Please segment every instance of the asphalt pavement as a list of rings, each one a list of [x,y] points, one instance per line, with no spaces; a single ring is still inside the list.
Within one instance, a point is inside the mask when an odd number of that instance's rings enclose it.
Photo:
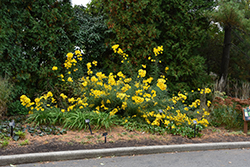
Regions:
[[[107,158],[100,158],[102,157],[92,159],[76,160],[65,161],[49,162],[38,163],[28,164],[16,165],[16,167],[156,167],[154,166],[161,167],[228,167],[250,167],[250,149],[234,149],[232,150],[217,150],[207,151],[185,152],[163,153],[159,154],[141,155],[130,156],[116,157],[115,156]]]
[[[189,165],[196,166],[223,166],[234,165],[238,164],[238,166],[250,166],[250,149],[250,142],[223,142],[219,143],[211,143],[193,144],[171,145],[154,146],[136,147],[113,148],[107,149],[80,150],[74,151],[49,152],[45,153],[22,154],[16,155],[0,156],[0,166],[8,166],[12,165],[23,166],[41,166],[45,165],[46,167],[52,165],[63,167],[64,166],[95,166],[115,166],[127,166],[131,167],[136,166],[136,167],[143,166],[170,166],[178,164],[185,166]],[[103,157],[115,157],[113,158],[105,158]],[[43,163],[48,161],[52,163]],[[24,164],[22,165],[16,165],[18,164]],[[233,149],[235,150],[228,150]],[[36,164],[29,164],[34,163]]]

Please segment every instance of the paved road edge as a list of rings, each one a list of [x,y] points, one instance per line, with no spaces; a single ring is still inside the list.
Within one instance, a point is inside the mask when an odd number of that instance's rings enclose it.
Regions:
[[[32,163],[46,161],[51,161],[70,160],[81,159],[92,158],[112,156],[119,156],[144,154],[148,154],[165,153],[170,152],[199,151],[212,150],[227,149],[231,149],[250,148],[250,142],[222,142],[218,143],[187,144],[175,145],[168,145],[152,146],[134,147],[130,147],[110,148],[104,149],[82,150],[66,151],[52,152],[40,153],[24,154],[12,155],[0,156],[0,166],[8,165],[13,164],[19,164]]]

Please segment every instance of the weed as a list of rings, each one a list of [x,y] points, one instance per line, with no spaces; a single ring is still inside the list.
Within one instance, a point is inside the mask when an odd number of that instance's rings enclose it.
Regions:
[[[19,131],[14,133],[19,136],[20,140],[21,139],[25,138],[26,134],[26,133],[22,131]]]
[[[29,144],[29,140],[27,139],[18,144],[21,146],[28,145]]]
[[[151,135],[148,137],[152,140],[155,140],[155,136]]]
[[[95,142],[98,143],[104,143],[104,141],[99,139]]]
[[[0,148],[8,146],[9,142],[6,140],[2,141],[0,141]]]
[[[88,139],[93,139],[95,137],[93,136],[89,135],[85,137]]]
[[[123,137],[123,135],[119,133],[118,132],[117,136],[122,137]]]
[[[229,134],[236,135],[244,135],[244,132],[242,131],[232,131],[234,132],[230,132]]]
[[[98,135],[96,136],[98,140],[99,139],[101,138],[101,135]]]
[[[122,132],[122,135],[127,135],[127,132]]]
[[[130,135],[128,135],[128,137],[133,138],[135,136],[132,134]]]
[[[110,138],[115,138],[111,135],[106,138],[112,139]]]
[[[88,141],[81,140],[83,141],[79,142],[83,145],[88,144]]]

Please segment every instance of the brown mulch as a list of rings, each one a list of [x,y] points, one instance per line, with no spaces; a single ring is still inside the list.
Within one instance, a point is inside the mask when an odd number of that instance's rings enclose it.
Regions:
[[[154,135],[142,132],[136,131],[128,131],[121,127],[116,127],[111,129],[113,130],[108,132],[106,139],[106,144],[102,134],[107,131],[103,130],[95,131],[92,136],[88,131],[68,131],[67,134],[62,135],[58,136],[53,135],[49,135],[41,137],[37,136],[31,136],[28,132],[24,139],[17,141],[9,141],[9,145],[4,148],[0,148],[0,155],[9,155],[31,153],[36,153],[58,151],[76,150],[95,149],[109,148],[126,147],[142,146],[165,145],[187,144],[198,143],[227,142],[231,142],[250,141],[250,136],[241,133],[237,134],[228,131],[223,128],[208,128],[202,131],[203,136],[199,138],[188,138],[180,136],[174,136],[169,134],[159,135]],[[26,145],[21,146],[21,143],[27,140],[30,142]]]

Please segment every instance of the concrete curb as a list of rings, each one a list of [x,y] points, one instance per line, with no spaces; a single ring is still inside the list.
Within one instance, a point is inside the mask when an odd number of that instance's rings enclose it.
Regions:
[[[220,143],[211,143],[193,144],[171,145],[150,146],[138,147],[132,147],[110,148],[106,149],[84,150],[66,151],[52,152],[42,153],[22,154],[14,155],[0,156],[0,166],[8,165],[13,164],[19,164],[32,163],[46,161],[50,161],[71,160],[78,159],[93,158],[111,156],[118,156],[144,154],[148,154],[165,153],[169,152],[198,151],[228,149],[250,148],[250,142],[222,142]]]

